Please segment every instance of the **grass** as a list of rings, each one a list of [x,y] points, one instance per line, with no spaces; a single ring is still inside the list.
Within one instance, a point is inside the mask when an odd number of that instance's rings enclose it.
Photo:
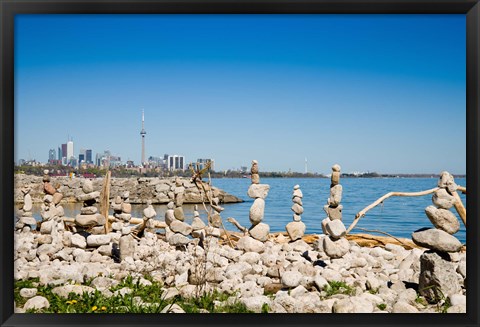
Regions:
[[[378,304],[377,307],[378,309],[382,310],[382,311],[386,309],[387,305],[384,303],[380,303],[382,304]]]
[[[326,292],[326,297],[329,297],[338,294],[352,295],[354,293],[354,289],[350,286],[345,283],[346,282],[334,281],[329,281],[327,286],[326,284],[323,290]]]
[[[187,313],[197,313],[206,310],[211,313],[221,312],[230,313],[252,313],[245,306],[245,305],[237,300],[230,302],[225,302],[230,296],[216,291],[204,294],[199,297],[188,299],[182,297],[178,295],[171,299],[167,300],[162,300],[162,295],[164,291],[162,284],[146,277],[153,284],[149,285],[142,285],[139,280],[128,276],[117,285],[109,288],[112,293],[126,287],[132,290],[131,293],[123,295],[118,294],[108,297],[96,290],[90,294],[85,292],[81,295],[70,293],[66,299],[51,292],[55,286],[43,285],[37,286],[37,295],[45,297],[50,302],[50,307],[46,309],[36,310],[27,310],[28,314],[34,312],[43,313],[159,313],[168,305],[176,303]],[[14,297],[18,307],[22,307],[28,299],[23,298],[20,294],[21,288],[34,288],[39,279],[31,279],[24,281],[16,281],[14,289]]]

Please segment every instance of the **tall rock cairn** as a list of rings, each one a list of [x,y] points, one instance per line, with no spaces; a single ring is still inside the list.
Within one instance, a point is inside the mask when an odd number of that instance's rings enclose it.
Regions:
[[[268,240],[270,229],[269,225],[262,222],[264,215],[265,203],[265,199],[268,195],[269,190],[270,186],[267,184],[260,184],[259,169],[257,160],[253,160],[251,168],[251,184],[247,192],[248,196],[254,200],[249,212],[249,218],[252,225],[248,231],[248,234],[253,238],[259,241],[264,242]]]
[[[419,292],[431,303],[437,303],[445,297],[457,294],[462,294],[462,287],[464,287],[465,277],[459,269],[459,264],[454,262],[451,258],[461,251],[462,245],[458,239],[453,234],[457,233],[460,227],[458,219],[450,209],[454,206],[456,200],[452,193],[457,191],[457,186],[452,175],[445,171],[440,174],[438,185],[439,189],[433,194],[432,199],[433,205],[426,208],[425,213],[435,228],[426,229],[422,229],[413,233],[412,238],[414,243],[429,250],[423,253],[420,258]]]
[[[24,230],[24,227],[26,231],[30,231],[32,225],[36,227],[37,222],[33,216],[32,210],[33,206],[32,196],[28,193],[32,190],[28,187],[21,189],[24,199],[22,208],[17,212],[17,220],[15,226],[15,230]]]
[[[149,232],[154,232],[155,230],[155,223],[154,221],[157,214],[153,207],[152,202],[151,200],[147,200],[147,206],[148,207],[143,210],[143,217],[142,217],[144,221],[146,230]]]
[[[167,210],[165,214],[165,221],[167,225],[165,229],[166,233],[166,240],[170,245],[175,246],[182,246],[187,244],[192,240],[186,236],[191,235],[192,227],[188,224],[184,222],[185,218],[183,208],[182,206],[184,202],[184,193],[185,189],[182,185],[181,179],[177,178],[173,187],[174,197],[174,201],[169,202],[167,206]]]
[[[89,230],[93,234],[101,234],[105,232],[104,226],[106,222],[106,218],[102,214],[98,213],[98,209],[95,205],[100,196],[100,191],[94,191],[93,184],[91,180],[85,179],[83,183],[82,188],[84,194],[80,194],[77,198],[78,201],[83,201],[83,206],[80,213],[75,218],[75,222],[78,231],[85,230]]]
[[[302,202],[303,194],[301,190],[299,185],[295,185],[294,187],[292,199],[293,203],[291,209],[293,212],[293,221],[286,225],[286,230],[292,242],[302,238],[304,235],[306,228],[305,224],[301,220],[301,215],[304,211]]]
[[[113,216],[118,220],[112,224],[112,230],[121,232],[124,236],[125,235],[130,233],[130,225],[131,213],[132,209],[129,197],[130,195],[129,191],[125,191],[121,196],[119,195],[116,196],[111,204],[111,208],[114,210]]]
[[[40,213],[42,218],[42,221],[40,231],[43,234],[50,234],[57,231],[63,231],[65,228],[63,220],[64,213],[64,209],[60,204],[60,202],[63,197],[62,193],[58,192],[55,187],[54,188],[50,182],[49,170],[44,170],[44,174],[43,178],[45,197],[44,195],[43,202]]]
[[[350,247],[348,240],[345,238],[346,232],[346,228],[342,221],[342,211],[343,207],[340,203],[342,198],[342,185],[339,184],[341,167],[336,163],[332,168],[330,191],[330,196],[324,208],[327,216],[322,222],[322,230],[326,236],[323,240],[323,249],[328,256],[332,258],[341,258],[349,251]]]

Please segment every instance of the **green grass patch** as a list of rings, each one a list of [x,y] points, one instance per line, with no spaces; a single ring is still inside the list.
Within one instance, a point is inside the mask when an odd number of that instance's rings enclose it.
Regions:
[[[345,283],[346,282],[334,281],[329,281],[327,286],[326,284],[323,290],[326,292],[326,297],[329,297],[338,294],[352,295],[354,293],[354,289],[350,286]]]

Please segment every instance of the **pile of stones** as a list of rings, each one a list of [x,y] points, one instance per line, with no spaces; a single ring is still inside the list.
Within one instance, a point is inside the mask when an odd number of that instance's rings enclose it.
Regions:
[[[323,249],[328,256],[332,258],[341,258],[349,251],[350,247],[348,240],[345,238],[346,232],[346,228],[342,221],[342,212],[343,206],[340,204],[342,196],[342,185],[339,184],[340,178],[340,172],[341,168],[337,163],[331,167],[332,169],[330,191],[330,196],[324,208],[327,216],[322,222],[322,230],[326,236],[323,239]]]
[[[194,205],[193,217],[192,226],[191,224],[192,230],[192,235],[194,238],[198,238],[203,239],[205,236],[205,229],[206,225],[205,224],[200,217],[200,215],[198,211],[198,206]]]
[[[132,209],[129,197],[130,195],[128,190],[121,195],[116,196],[110,207],[114,210],[113,216],[118,220],[112,224],[112,231],[121,231],[125,235],[129,233],[129,229]]]
[[[248,235],[254,239],[263,242],[267,241],[269,236],[270,228],[268,224],[262,222],[264,216],[265,202],[265,198],[267,197],[270,187],[268,184],[260,184],[258,162],[253,159],[251,169],[251,184],[247,192],[248,196],[254,200],[249,212],[249,218],[252,225],[251,226],[248,231]]]
[[[151,200],[147,201],[147,206],[148,207],[143,210],[143,224],[145,224],[145,228],[149,231],[153,233],[155,232],[155,218],[157,214],[152,205],[152,204]]]
[[[295,185],[294,187],[292,199],[293,203],[291,209],[294,213],[293,214],[293,221],[286,225],[286,230],[292,242],[302,238],[304,235],[306,228],[305,224],[301,220],[301,215],[304,211],[302,202],[303,194],[301,190],[299,185]]]
[[[184,199],[184,188],[181,183],[180,179],[177,179],[175,186],[173,186],[174,197],[175,201],[172,201],[167,204],[167,210],[165,214],[165,221],[167,225],[165,229],[165,234],[167,242],[171,245],[176,246],[182,246],[187,244],[192,240],[187,236],[192,233],[193,229],[190,225],[184,222],[185,219],[184,212],[182,207]]]
[[[429,250],[424,252],[420,258],[419,292],[431,303],[437,303],[449,296],[462,295],[462,287],[466,282],[465,263],[459,265],[460,252],[462,248],[461,242],[453,235],[459,230],[459,222],[455,215],[449,209],[455,204],[456,200],[452,193],[456,192],[457,186],[454,181],[453,176],[447,172],[442,172],[438,184],[439,189],[434,194],[432,198],[433,206],[428,206],[425,210],[427,216],[436,228],[425,228],[417,231],[412,234],[412,239],[414,243]]]
[[[22,230],[26,227],[29,231],[32,225],[36,226],[37,223],[34,217],[33,218],[32,207],[33,205],[31,196],[29,193],[31,189],[28,187],[26,187],[21,190],[24,196],[23,206],[17,212],[17,220],[15,226],[15,230]]]
[[[95,205],[100,196],[100,191],[94,191],[92,180],[87,179],[83,182],[82,189],[85,194],[81,194],[77,197],[78,201],[83,201],[83,206],[80,213],[75,217],[76,231],[87,231],[92,234],[101,234],[105,233],[105,228],[106,218],[102,214],[98,213],[98,209]]]

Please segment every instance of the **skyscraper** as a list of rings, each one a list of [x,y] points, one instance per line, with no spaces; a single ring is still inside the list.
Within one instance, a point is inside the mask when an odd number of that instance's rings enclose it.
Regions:
[[[67,158],[67,145],[66,143],[61,145],[62,159],[63,161],[63,158]]]
[[[85,159],[86,163],[90,163],[89,164],[93,163],[92,158],[92,151],[91,149],[87,149],[85,153],[86,155]]]
[[[74,146],[73,141],[68,141],[67,143],[66,156],[69,161],[73,156],[74,158]]]
[[[56,159],[56,156],[55,149],[50,149],[49,152],[49,157],[48,161],[51,165]]]
[[[145,136],[146,132],[144,128],[144,111],[142,108],[142,129],[140,133],[142,138],[142,142],[141,165],[143,165],[146,163],[145,156]]]

